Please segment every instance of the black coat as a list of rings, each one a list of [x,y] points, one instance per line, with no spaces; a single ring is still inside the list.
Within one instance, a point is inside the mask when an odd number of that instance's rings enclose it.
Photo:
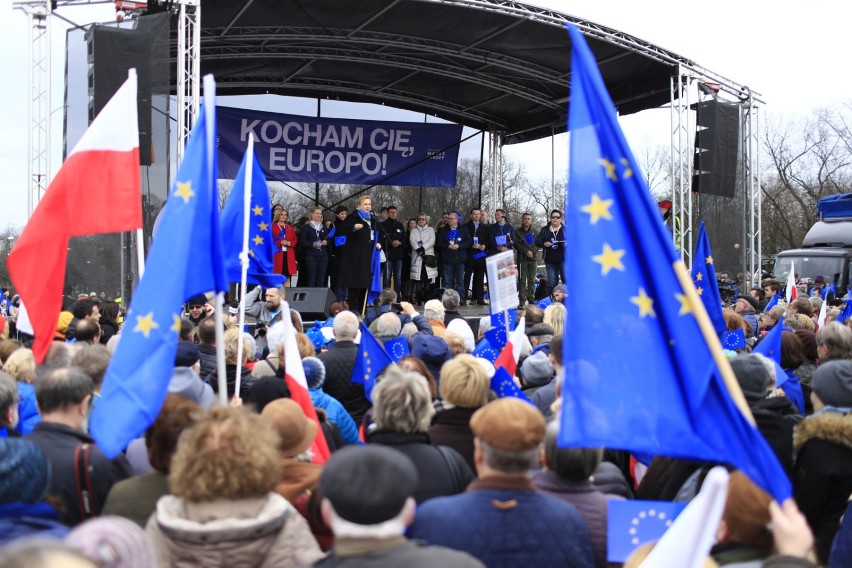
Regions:
[[[501,225],[497,223],[492,223],[489,227],[489,231],[488,254],[491,255],[498,253],[497,246],[497,236],[506,236],[506,245],[500,245],[508,247],[508,250],[513,250],[516,237],[512,227],[508,222]]]
[[[472,244],[476,243],[488,246],[490,235],[488,225],[481,223],[475,228],[474,223],[471,221],[463,225],[466,229],[471,239]],[[469,264],[478,267],[485,268],[485,255],[475,260],[473,256],[480,252],[488,252],[470,249]]]
[[[358,351],[358,345],[351,341],[340,341],[327,351],[316,355],[326,368],[326,378],[322,390],[326,393],[340,402],[353,419],[358,427],[361,423],[364,415],[371,406],[370,401],[366,398],[363,385],[351,382],[351,377]]]
[[[769,398],[750,403],[751,409],[758,429],[769,444],[787,473],[788,477],[792,478],[794,453],[793,448],[793,432],[795,425],[801,421],[802,417],[790,399],[784,396]]]
[[[95,512],[100,515],[108,495],[114,484],[131,476],[131,469],[123,453],[111,461],[94,445],[94,440],[83,432],[62,424],[41,422],[24,439],[38,446],[44,453],[52,469],[52,473],[48,493],[60,498],[65,510],[61,517],[64,523],[74,526],[83,520],[76,479],[74,456],[78,446],[85,444],[92,444],[88,460]]]
[[[470,467],[472,471],[476,471],[473,457],[474,449],[474,436],[469,424],[471,418],[476,409],[454,407],[438,413],[434,416],[429,431],[429,436],[433,444],[450,447],[458,452],[465,460]]]
[[[301,227],[298,236],[298,243],[304,257],[316,257],[329,256],[328,237],[328,230],[323,223],[318,233],[310,223],[307,223]],[[319,248],[314,247],[315,241],[326,241],[326,245]]]
[[[554,242],[554,236],[549,224],[539,231],[539,234],[535,242],[537,246],[541,247],[544,252],[544,259],[545,263],[558,264],[565,261],[565,239],[564,226],[561,226],[555,233],[558,242],[556,247],[545,247],[544,242]]]
[[[396,220],[386,219],[381,225],[379,232],[383,248],[385,252],[387,260],[403,260],[406,249],[405,245],[408,240],[408,237],[402,224]],[[400,241],[400,246],[394,248],[391,243],[393,241]]]
[[[466,229],[460,225],[457,227],[458,235],[454,241],[454,243],[459,245],[459,249],[455,250],[449,249],[450,241],[449,236],[450,228],[448,224],[439,230],[436,239],[436,246],[440,252],[440,257],[439,261],[441,265],[448,264],[453,265],[464,264],[467,259],[467,254],[472,244],[472,240]]]
[[[370,288],[372,277],[371,268],[372,256],[376,241],[372,239],[371,231],[378,231],[378,223],[373,219],[368,222],[361,219],[356,210],[341,223],[336,233],[335,237],[342,235],[346,237],[346,244],[342,247],[338,285],[344,288]],[[361,230],[355,230],[354,225],[362,224]]]

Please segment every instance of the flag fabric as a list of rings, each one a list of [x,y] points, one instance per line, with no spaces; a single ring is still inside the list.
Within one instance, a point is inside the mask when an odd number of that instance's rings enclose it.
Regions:
[[[286,277],[273,273],[273,259],[275,250],[270,222],[271,214],[271,206],[268,189],[264,173],[253,152],[247,151],[223,210],[221,218],[222,238],[228,282],[240,282],[242,273],[240,258],[243,248],[243,242],[245,182],[247,170],[251,167],[251,197],[249,231],[249,265],[246,283],[257,284],[267,288],[277,288],[284,284]]]
[[[135,70],[131,70],[128,78],[97,116],[67,158],[51,183],[7,258],[7,265],[11,279],[23,302],[27,304],[35,338],[32,348],[36,363],[42,362],[54,336],[62,303],[69,237],[89,234],[131,231],[142,227],[141,188],[137,110],[137,79]]]
[[[790,273],[789,273],[786,285],[785,294],[786,302],[789,304],[797,298],[798,294],[796,286],[795,277],[794,261],[791,261]]]
[[[607,504],[607,561],[614,563],[624,563],[636,549],[643,544],[659,540],[686,506],[686,503],[679,502],[636,500],[610,500]]]
[[[713,324],[717,334],[721,334],[727,329],[722,310],[722,301],[717,282],[715,268],[708,237],[705,230],[703,219],[699,225],[698,236],[694,253],[691,275],[697,291]]]
[[[547,297],[534,303],[536,304],[535,305],[539,307],[543,310],[553,303],[550,297]]]
[[[741,349],[746,347],[745,334],[743,329],[736,329],[738,330],[727,331],[723,332],[720,336],[721,343],[725,349],[734,350]]]
[[[394,362],[386,352],[383,346],[370,332],[367,326],[363,322],[360,324],[361,338],[358,348],[359,353],[352,371],[351,382],[364,385],[366,398],[372,402],[372,391],[376,383],[376,378],[386,367]]]
[[[698,318],[710,322],[668,232],[616,120],[616,113],[586,40],[574,25],[568,25],[573,48],[569,125],[571,137],[569,179],[565,215],[566,240],[575,247],[566,260],[566,277],[571,282],[597,282],[582,295],[569,295],[564,302],[572,320],[585,324],[565,328],[563,406],[558,443],[564,447],[608,447],[674,457],[726,462],[738,467],[781,502],[792,494],[789,480],[767,443],[751,421],[745,402],[713,329],[701,329]]]
[[[836,321],[839,323],[843,323],[852,317],[852,300],[847,300],[843,309],[837,317]]]
[[[403,357],[410,355],[410,351],[407,338],[402,336],[388,340],[384,342],[384,349],[394,363],[398,363]]]
[[[508,340],[509,332],[514,330],[516,326],[517,316],[517,309],[511,308],[505,312],[501,311],[491,313],[490,318],[492,328],[485,332],[484,336],[495,349],[502,350]],[[506,322],[504,313],[508,315],[508,327]]]
[[[498,357],[494,363],[495,369],[505,368],[510,377],[514,377],[517,370],[522,344],[525,334],[525,325],[524,318],[521,318]]]
[[[648,556],[643,562],[641,566],[656,567],[703,568],[716,540],[719,524],[722,519],[728,494],[729,474],[724,468],[717,466],[710,470],[705,478],[698,495],[690,501],[658,541]]]
[[[330,456],[330,451],[322,429],[321,424],[312,401],[296,339],[296,331],[289,316],[290,312],[289,303],[281,301],[281,312],[287,316],[281,318],[280,323],[284,328],[284,367],[285,381],[289,390],[291,399],[299,404],[308,419],[314,422],[317,426],[317,435],[311,446],[312,458],[313,463],[324,464]]]
[[[500,349],[493,346],[487,338],[483,338],[476,346],[472,354],[474,357],[484,359],[494,364],[500,353]]]
[[[506,329],[503,327],[494,327],[485,332],[484,337],[492,347],[501,351],[508,341],[508,335]]]
[[[513,397],[524,401],[533,404],[526,394],[521,390],[510,375],[505,367],[499,367],[495,372],[490,381],[490,389],[500,398]]]
[[[827,315],[827,308],[828,302],[823,300],[818,316],[817,323],[817,330],[821,329],[825,324],[826,319]]]
[[[167,393],[167,388],[173,373],[181,322],[181,305],[190,297],[207,291],[224,292],[227,286],[219,223],[216,156],[215,87],[211,77],[206,77],[204,104],[189,139],[170,194],[162,211],[147,260],[144,276],[140,279],[130,305],[121,340],[106,371],[100,403],[96,406],[91,419],[91,432],[101,450],[110,458],[124,450],[129,442],[142,434],[157,416]]]
[[[374,246],[373,248],[371,262],[371,270],[372,278],[370,288],[367,297],[367,304],[372,305],[380,295],[382,290],[381,251]],[[376,231],[374,236],[375,240],[378,240],[378,232]]]
[[[506,317],[504,314],[508,314],[508,331],[512,331],[516,328],[517,316],[517,308],[509,308],[506,312],[502,311],[495,312],[490,314],[491,323],[494,328],[507,328]]]
[[[767,304],[765,308],[764,307],[764,312],[768,312],[769,311],[777,305],[779,300],[780,294],[780,292],[776,292]]]
[[[823,289],[822,298],[824,300],[828,297],[829,293],[830,293],[836,296],[837,294],[836,288],[836,284],[833,280],[833,282],[827,286]]]
[[[776,388],[781,387],[782,384],[788,380],[788,376],[781,366],[781,344],[782,334],[784,330],[784,316],[776,324],[753,349],[753,353],[758,353],[773,361],[776,369]]]

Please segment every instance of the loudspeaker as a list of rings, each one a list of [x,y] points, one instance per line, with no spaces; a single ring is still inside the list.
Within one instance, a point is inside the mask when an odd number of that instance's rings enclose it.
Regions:
[[[738,104],[708,99],[695,105],[697,113],[695,143],[694,170],[692,181],[692,190],[700,194],[721,196],[730,198],[734,197],[735,192],[740,149],[740,108]]]
[[[291,309],[297,310],[301,315],[304,322],[310,321],[323,320],[328,318],[329,311],[331,303],[337,300],[336,296],[330,289],[318,287],[314,288],[306,287],[291,287],[285,289],[285,298]]]

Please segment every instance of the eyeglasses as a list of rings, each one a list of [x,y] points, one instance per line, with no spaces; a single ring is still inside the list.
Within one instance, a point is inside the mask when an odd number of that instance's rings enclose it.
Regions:
[[[194,305],[190,306],[190,309],[202,309],[203,307],[203,305]]]
[[[561,219],[561,217],[559,216],[552,216],[549,218],[554,219]]]

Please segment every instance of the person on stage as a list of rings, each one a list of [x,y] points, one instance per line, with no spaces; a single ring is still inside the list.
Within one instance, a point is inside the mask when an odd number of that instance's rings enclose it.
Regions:
[[[328,230],[323,223],[323,211],[321,207],[313,207],[310,212],[310,220],[304,224],[299,235],[299,244],[303,251],[304,263],[302,272],[305,276],[305,281],[299,284],[309,287],[325,287],[326,275],[329,260],[328,237]]]
[[[542,228],[535,242],[544,252],[544,258],[549,286],[553,289],[560,283],[566,284],[565,273],[565,263],[566,245],[564,229],[562,221],[562,211],[555,209],[550,212],[550,224]]]
[[[372,215],[372,201],[370,196],[363,195],[358,198],[356,209],[340,225],[339,234],[346,237],[346,241],[342,248],[342,254],[338,281],[338,285],[342,288],[348,288],[348,303],[351,310],[359,313],[365,306],[366,295],[371,285],[373,275],[371,271],[373,249],[381,249],[381,245],[377,237],[378,223]]]
[[[340,266],[345,249],[345,240],[339,232],[348,215],[348,210],[344,205],[340,205],[335,210],[335,216],[332,225],[329,229],[329,250],[331,254],[329,265],[330,286],[336,297],[341,302],[345,301],[347,294],[346,289],[340,286],[339,281]],[[342,243],[338,246],[338,242]]]
[[[433,228],[429,226],[425,213],[419,213],[417,220],[417,225],[410,235],[410,243],[412,248],[410,276],[412,283],[412,294],[417,304],[422,304],[430,299],[431,283],[438,278],[438,263],[435,253],[436,234]]]
[[[296,252],[297,240],[297,236],[294,227],[288,222],[289,214],[287,210],[282,207],[278,210],[276,206],[272,224],[273,240],[277,251],[274,255],[274,264],[273,269],[275,274],[282,274],[286,276],[288,281],[283,285],[287,287],[292,286],[292,276],[297,274]]]

